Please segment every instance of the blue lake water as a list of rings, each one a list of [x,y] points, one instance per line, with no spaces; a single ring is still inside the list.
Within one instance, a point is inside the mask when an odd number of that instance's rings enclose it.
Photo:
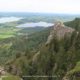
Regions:
[[[29,23],[22,24],[15,27],[21,28],[24,27],[22,28],[31,27],[47,27],[55,25],[53,23],[43,22],[35,22],[37,23],[31,22],[27,22]]]
[[[15,27],[20,28],[33,27],[48,27],[53,25],[55,24],[51,23],[41,21],[39,22],[28,22],[17,26]],[[8,22],[19,21],[19,20],[24,18],[20,17],[0,17],[0,23],[4,23]]]

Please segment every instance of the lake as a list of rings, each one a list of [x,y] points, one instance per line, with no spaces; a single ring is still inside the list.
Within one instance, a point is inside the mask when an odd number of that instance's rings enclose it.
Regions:
[[[16,26],[17,28],[21,28],[34,27],[47,27],[55,25],[52,23],[44,22],[40,21],[42,22],[35,22],[37,23],[31,22],[30,22]]]
[[[19,17],[1,17],[0,19],[0,23],[4,23],[9,22],[17,21],[23,18]]]

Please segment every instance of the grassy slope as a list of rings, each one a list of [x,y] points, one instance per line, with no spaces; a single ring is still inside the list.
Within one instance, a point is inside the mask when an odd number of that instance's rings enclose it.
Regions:
[[[2,39],[10,37],[14,37],[14,35],[15,35],[17,31],[21,30],[19,28],[18,30],[15,26],[18,24],[15,22],[9,22],[11,23],[0,24],[0,39]]]
[[[2,80],[21,80],[21,78],[17,76],[9,75],[7,76],[2,78]]]

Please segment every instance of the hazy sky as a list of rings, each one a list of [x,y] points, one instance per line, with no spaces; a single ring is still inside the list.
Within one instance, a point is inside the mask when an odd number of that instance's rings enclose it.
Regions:
[[[57,13],[67,13],[76,14],[74,13],[79,14],[80,12],[80,0],[0,0],[0,12],[4,12],[8,11],[9,12],[42,12]]]

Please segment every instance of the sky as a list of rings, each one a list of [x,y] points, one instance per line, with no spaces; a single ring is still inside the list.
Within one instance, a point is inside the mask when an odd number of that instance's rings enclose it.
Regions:
[[[59,13],[74,14],[80,14],[80,0],[0,0],[0,12],[32,12],[47,13]]]

